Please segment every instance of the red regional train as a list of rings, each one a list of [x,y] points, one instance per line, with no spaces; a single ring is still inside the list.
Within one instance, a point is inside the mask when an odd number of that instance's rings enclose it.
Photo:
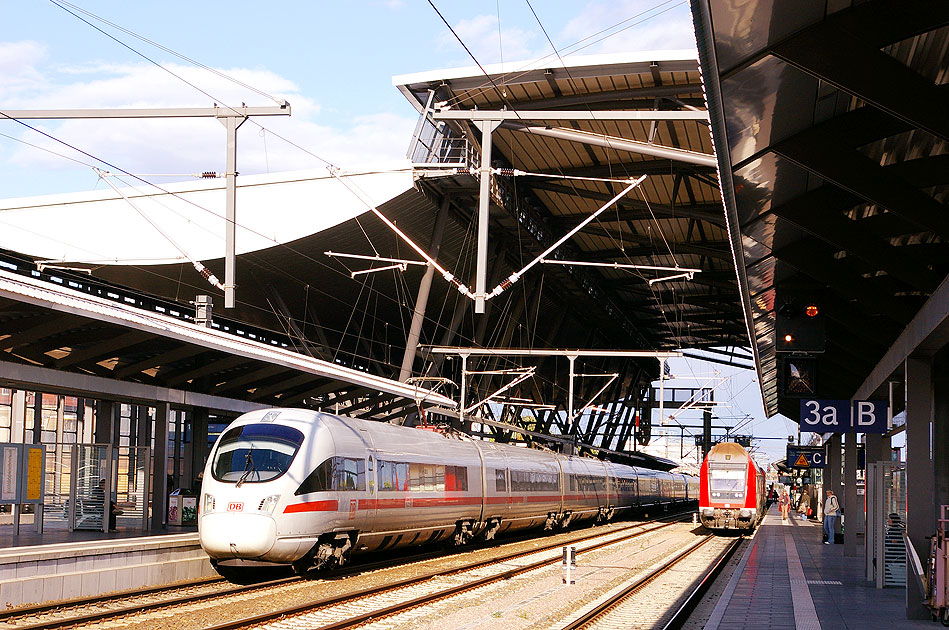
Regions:
[[[764,514],[766,497],[765,474],[741,445],[732,442],[718,443],[710,450],[702,464],[700,473],[699,514],[702,525],[711,530],[752,530]]]

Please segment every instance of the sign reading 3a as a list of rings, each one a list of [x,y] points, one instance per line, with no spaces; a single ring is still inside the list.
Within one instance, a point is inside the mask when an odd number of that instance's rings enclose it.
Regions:
[[[832,400],[802,399],[800,409],[800,430],[822,433],[873,433],[882,434],[887,432],[889,423],[887,402],[876,400]]]

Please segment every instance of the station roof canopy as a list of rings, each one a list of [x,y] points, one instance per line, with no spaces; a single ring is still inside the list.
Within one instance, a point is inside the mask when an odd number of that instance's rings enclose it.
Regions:
[[[531,64],[441,71],[397,77],[392,81],[421,116],[410,152],[412,181],[369,203],[466,287],[475,287],[480,154],[484,138],[478,117],[493,113],[500,125],[493,132],[488,240],[487,290],[499,286],[599,209],[600,214],[512,284],[487,301],[485,314],[475,314],[472,301],[436,273],[418,333],[420,344],[487,347],[632,349],[641,350],[710,349],[720,360],[750,365],[738,287],[716,173],[698,63],[693,51],[557,59]],[[42,274],[131,289],[144,300],[190,313],[196,294],[215,296],[215,321],[245,328],[304,354],[378,376],[399,379],[415,306],[424,302],[418,291],[426,266],[412,264],[373,273],[360,272],[396,264],[381,259],[423,261],[420,255],[366,206],[362,212],[311,233],[282,238],[278,244],[237,255],[237,308],[221,310],[222,298],[186,261],[164,264],[104,264],[104,260],[65,260],[60,263],[89,273],[47,267]],[[594,402],[603,405],[632,396],[659,372],[656,360],[612,358],[585,362],[589,366],[621,377]],[[536,376],[508,395],[565,409],[567,361],[549,358],[538,363]],[[118,360],[111,368],[131,379],[151,379],[162,351],[128,346],[105,353]],[[283,216],[316,217],[333,212],[340,200],[319,194],[282,195],[273,210]],[[458,362],[410,351],[410,374],[460,381]],[[325,405],[352,397],[346,388],[315,385],[307,394],[302,387],[289,398]],[[202,210],[185,203],[175,213],[224,214],[224,194],[194,185]],[[477,400],[503,385],[505,376],[486,374],[470,378],[468,395]],[[268,216],[267,200],[238,192],[238,224],[251,215]],[[10,263],[25,268],[46,255],[0,240]],[[590,427],[588,438],[608,447],[622,436],[622,428]],[[52,364],[69,359],[48,357],[50,338],[35,346],[29,360]],[[236,373],[239,395],[248,396],[255,371],[245,365]],[[592,397],[605,381],[587,377],[577,388],[577,401]],[[74,340],[74,347],[96,355],[95,343],[119,346],[119,338]],[[189,387],[219,387],[221,372],[186,381]],[[615,424],[633,424],[626,406],[604,414]],[[148,225],[125,239],[145,243],[160,238]],[[640,186],[604,208],[606,202],[643,174],[647,176]],[[223,258],[201,257],[216,276],[223,277]],[[538,412],[537,431],[551,431],[551,416]],[[370,260],[325,255],[327,251],[378,258]],[[494,367],[512,367],[515,361],[492,358]],[[375,189],[369,177],[359,181],[359,190]],[[188,197],[185,184],[174,195]],[[44,229],[58,229],[48,219]],[[267,376],[277,386],[281,376]]]
[[[723,0],[692,0],[692,6],[733,248],[737,256],[745,320],[753,345],[766,412],[798,419],[800,397],[836,399],[873,395],[890,372],[870,384],[868,377],[891,347],[906,345],[896,363],[937,334],[946,341],[949,258],[949,117],[949,3],[914,1],[839,2],[754,0],[737,5]],[[775,324],[783,306],[799,299],[816,301],[826,321],[824,351],[796,356],[783,353]],[[809,382],[800,382],[790,365],[808,366]],[[909,326],[913,343],[895,343]]]

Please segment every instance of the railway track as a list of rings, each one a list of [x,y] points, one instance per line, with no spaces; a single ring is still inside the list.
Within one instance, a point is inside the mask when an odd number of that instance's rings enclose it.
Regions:
[[[561,626],[559,630],[566,630],[622,628],[628,630],[639,628],[661,628],[665,630],[677,630],[682,627],[695,607],[743,541],[742,537],[734,539],[722,552],[709,543],[723,540],[711,534],[653,567],[638,579],[618,589],[572,620]],[[718,555],[713,564],[704,574],[686,569],[670,580],[662,580],[676,568],[704,552],[708,546]],[[682,603],[671,616],[660,608],[664,596],[668,597],[677,588],[682,589],[686,583],[693,581],[699,576],[696,586],[686,594]],[[707,559],[698,558],[698,565],[707,566]],[[659,586],[651,592],[647,590],[652,586]]]
[[[466,555],[465,551],[458,554],[430,553],[359,565],[328,574],[319,574],[310,580],[294,577],[248,585],[233,585],[218,579],[205,580],[166,587],[116,593],[106,596],[21,608],[0,613],[0,629],[35,630],[74,627],[113,627],[116,620],[130,627],[167,627],[168,620],[174,617],[177,628],[196,612],[210,608],[221,609],[229,601],[270,599],[272,594],[288,589],[298,589],[302,596],[293,595],[299,601],[313,600],[313,591],[334,590],[344,586],[348,577],[355,575],[376,575],[396,567],[422,572],[423,568],[411,569],[415,566]],[[557,542],[546,544],[550,539],[533,539],[516,542],[505,541],[495,548],[476,550],[485,553],[513,546],[533,546],[530,552],[558,548],[564,544],[577,544],[589,539],[605,536],[622,537],[636,536],[675,524],[656,520],[613,528],[609,533],[584,531],[580,536],[564,534],[556,535]],[[499,561],[509,561],[529,552],[523,551],[504,553]],[[245,618],[230,624],[219,624],[215,627],[246,627],[250,620]],[[218,620],[227,615],[215,612],[210,618]],[[477,567],[490,561],[480,561],[465,566]],[[464,569],[456,567],[445,572],[457,572]],[[286,610],[280,610],[275,616],[288,614]],[[207,627],[207,622],[193,627]]]
[[[561,562],[561,550],[564,540],[525,552],[521,551],[466,565],[393,582],[358,592],[324,599],[211,626],[206,630],[234,630],[251,627],[276,630],[302,627],[320,630],[339,630],[394,616],[463,593],[470,593],[484,587]],[[640,529],[630,533],[626,531],[593,534],[567,543],[575,544],[578,554],[625,542],[678,524],[678,520],[660,524],[654,522],[634,526],[627,529]]]

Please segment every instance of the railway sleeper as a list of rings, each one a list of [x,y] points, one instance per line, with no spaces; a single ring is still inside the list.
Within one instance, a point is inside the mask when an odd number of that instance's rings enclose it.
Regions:
[[[312,571],[341,567],[348,564],[355,534],[344,532],[322,534],[318,541],[305,556],[292,564],[293,571],[301,576]]]

